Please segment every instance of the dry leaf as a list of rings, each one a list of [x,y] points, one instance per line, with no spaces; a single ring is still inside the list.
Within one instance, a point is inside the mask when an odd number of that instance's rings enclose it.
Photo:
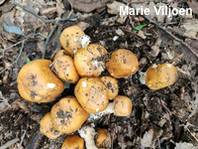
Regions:
[[[198,31],[198,20],[196,19],[192,19],[188,20],[184,20],[181,25],[181,29],[182,27],[185,28],[185,31],[183,35],[187,37],[194,38],[194,39],[198,39],[196,35],[197,35]]]
[[[57,14],[58,12],[58,17],[61,18],[61,16],[64,12],[64,11],[60,6],[59,4],[56,4]]]

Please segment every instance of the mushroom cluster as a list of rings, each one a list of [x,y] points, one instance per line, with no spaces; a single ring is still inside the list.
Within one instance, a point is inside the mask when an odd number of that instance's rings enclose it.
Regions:
[[[28,101],[41,103],[54,101],[64,90],[64,82],[74,83],[75,85],[74,93],[75,97],[71,96],[63,97],[55,104],[52,106],[51,111],[42,118],[40,122],[40,131],[46,136],[51,139],[55,139],[59,137],[64,133],[73,133],[78,130],[79,134],[82,138],[77,135],[67,136],[61,148],[84,148],[84,138],[86,143],[86,147],[91,149],[98,148],[110,148],[111,144],[111,138],[107,131],[102,129],[95,132],[94,128],[87,126],[83,126],[84,122],[90,123],[100,118],[105,114],[112,113],[116,116],[129,116],[132,110],[132,102],[130,98],[122,95],[118,95],[119,88],[116,78],[125,78],[133,75],[137,72],[139,67],[138,58],[129,50],[123,49],[119,49],[111,53],[109,61],[107,58],[108,52],[103,46],[96,44],[89,44],[90,38],[77,26],[72,26],[63,30],[63,31],[60,37],[60,43],[64,49],[57,52],[52,62],[48,60],[35,60],[25,65],[20,71],[17,79],[19,92],[22,97]],[[158,66],[151,66],[144,75],[145,82],[150,89],[157,89],[171,85],[175,82],[177,75],[175,67],[167,62],[166,64]],[[109,76],[101,76],[101,73],[106,70],[109,72]],[[98,134],[97,141],[93,139],[96,134]],[[153,79],[154,73],[158,76]],[[92,137],[92,143],[90,142],[90,137]],[[165,72],[165,75],[161,75]]]

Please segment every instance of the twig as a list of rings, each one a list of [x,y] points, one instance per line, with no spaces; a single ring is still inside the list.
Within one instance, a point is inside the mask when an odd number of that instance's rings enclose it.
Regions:
[[[57,20],[54,25],[53,28],[49,34],[46,39],[44,48],[43,52],[42,59],[44,59],[46,51],[47,45],[53,33],[57,26],[59,21]],[[67,17],[68,19],[70,17],[73,11],[74,10],[72,10]]]
[[[52,35],[58,24],[58,22],[55,22],[55,23],[52,30],[50,32],[46,39],[44,48],[43,52],[42,59],[44,59],[47,46],[48,42],[49,42],[50,38]]]
[[[12,64],[5,68],[1,71],[0,70],[0,74],[4,72],[6,70],[12,66],[16,63],[17,63],[17,62],[21,55],[22,51],[24,47],[24,44],[27,39],[25,40],[20,41],[21,44],[22,42],[22,44],[19,54],[17,58]],[[16,45],[20,44],[18,43],[20,42],[16,43]],[[12,46],[14,45],[10,46],[10,47],[14,47]]]
[[[27,131],[25,129],[23,135],[21,138],[21,139],[18,149],[20,149],[25,136]]]
[[[63,21],[70,20],[77,17],[74,16],[70,16],[72,17],[62,19],[54,20],[47,20],[37,14],[33,11],[23,6],[16,2],[14,1],[16,0],[12,0],[12,3],[17,6],[32,14],[40,19],[45,23],[50,23],[58,21]]]
[[[19,141],[19,138],[14,138],[16,139],[13,139],[4,144],[4,145],[0,147],[0,149],[5,149],[10,146],[14,144]]]
[[[18,42],[4,49],[1,49],[3,53],[3,57],[5,52],[5,51],[21,43],[26,41],[28,39],[24,39],[24,40]]]
[[[5,104],[6,105],[10,108],[12,108],[10,104],[9,104],[7,99],[3,96],[2,92],[0,90],[0,97]]]

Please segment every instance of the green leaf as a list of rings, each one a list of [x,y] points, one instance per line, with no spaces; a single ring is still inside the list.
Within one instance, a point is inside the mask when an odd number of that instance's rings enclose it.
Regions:
[[[26,64],[30,62],[30,59],[28,57],[26,60]]]
[[[146,24],[142,24],[144,25],[140,25],[136,26],[137,29],[141,29],[146,26],[148,25]],[[136,34],[138,30],[135,29],[133,30]]]

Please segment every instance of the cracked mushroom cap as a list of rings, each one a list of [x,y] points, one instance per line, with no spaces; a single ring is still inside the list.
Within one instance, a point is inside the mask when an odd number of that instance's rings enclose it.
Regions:
[[[81,78],[78,82],[75,88],[74,92],[76,97],[78,101],[85,110],[89,113],[96,113],[104,110],[107,108],[108,104],[107,89],[104,83],[98,78]]]
[[[75,97],[67,97],[63,98],[53,106],[50,113],[51,113],[51,118],[55,129],[63,133],[70,133],[74,132],[79,129],[89,116],[89,115],[81,106],[78,102]]]
[[[147,69],[145,76],[146,84],[149,88],[153,90],[157,90],[171,85],[174,84],[177,78],[177,70],[175,66],[167,62],[167,63],[159,65],[154,64]]]
[[[67,53],[72,56],[75,54],[76,50],[82,47],[84,47],[88,46],[88,45],[90,41],[90,37],[86,35],[85,34],[82,29],[78,26],[71,26],[66,28],[62,31],[62,32],[60,36],[60,42],[62,46],[66,52]]]
[[[107,55],[107,51],[106,50],[103,46],[95,44],[91,44],[85,48],[81,48],[75,53],[74,58],[74,64],[78,73],[81,77],[97,77],[101,75],[102,71],[104,71],[105,67],[105,60]]]
[[[56,131],[54,127],[53,126],[52,120],[51,119],[50,112],[48,113],[41,119],[40,124],[40,132],[46,136],[50,139],[56,139],[61,136],[61,132]]]
[[[114,100],[115,103],[114,108],[114,115],[117,116],[126,116],[130,115],[130,114],[132,110],[132,103],[130,99],[131,98],[125,97],[127,96],[118,95]]]
[[[84,143],[84,139],[82,138],[78,135],[70,135],[66,136],[66,137],[62,145],[61,149],[84,149],[85,148]]]
[[[136,73],[138,69],[139,65],[138,59],[131,51],[124,49],[120,49],[115,51],[111,54],[111,59],[106,63],[106,67],[108,71],[111,75],[112,76],[116,78],[121,78],[130,76]]]
[[[108,99],[112,100],[113,99],[118,95],[118,87],[117,80],[115,78],[108,76],[104,76],[100,78],[106,86],[107,88]]]
[[[56,76],[51,70],[49,67],[49,66],[51,63],[51,61],[42,59],[43,60],[35,60],[28,63],[22,67],[18,75],[17,81],[18,85],[18,89],[21,96],[25,99],[32,102],[50,102],[56,99],[56,97],[60,95],[63,91],[64,90],[64,86],[61,80],[58,78]]]
[[[63,52],[61,50],[59,54],[59,52],[56,54],[58,54],[55,58],[53,62],[53,66],[55,70],[55,72],[58,76],[58,77],[67,82],[72,83],[76,83],[78,81],[79,77],[79,76],[74,65],[73,59],[68,55],[64,55],[62,56],[60,55],[65,53],[61,53]]]
[[[110,149],[111,147],[111,136],[109,132],[108,133],[107,129],[98,129],[97,132],[98,134],[96,140],[96,146],[99,148],[109,148]]]

